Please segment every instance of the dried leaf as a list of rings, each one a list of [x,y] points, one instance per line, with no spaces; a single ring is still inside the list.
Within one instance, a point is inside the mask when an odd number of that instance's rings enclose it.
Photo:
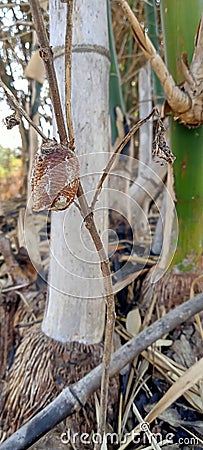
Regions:
[[[127,314],[126,322],[126,326],[127,330],[132,336],[136,336],[139,332],[141,327],[141,318],[140,313],[138,308],[137,308],[135,309],[134,309]]]
[[[203,378],[203,358],[202,358],[186,371],[168,390],[165,394],[155,406],[152,410],[145,418],[146,422],[150,423],[154,420],[174,402],[182,395]]]
[[[5,124],[7,129],[9,130],[16,126],[20,124],[20,118],[15,111],[12,115],[6,117],[5,120]]]
[[[143,352],[142,355],[161,373],[170,384],[175,382],[186,373],[185,367],[172,360],[157,350],[150,348],[150,350]],[[202,393],[201,384],[200,387],[196,385],[183,394],[187,401],[196,409],[201,412],[203,405],[201,391]]]
[[[195,362],[196,361],[196,357],[194,351],[185,335],[183,333],[179,339],[175,341],[174,340],[173,346],[172,348],[175,353],[174,358],[177,362],[188,368],[192,366]]]
[[[45,72],[45,67],[43,62],[39,54],[39,50],[36,50],[31,56],[31,58],[28,63],[28,64],[25,69],[24,74],[26,78],[30,79],[35,80],[41,84],[43,84],[45,77],[46,73]]]

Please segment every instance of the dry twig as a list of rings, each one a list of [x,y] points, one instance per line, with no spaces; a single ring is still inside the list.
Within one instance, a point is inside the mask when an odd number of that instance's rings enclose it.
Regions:
[[[14,95],[11,91],[5,84],[1,79],[0,81],[0,86],[3,88],[8,99],[9,104],[16,112],[16,109],[19,113],[21,117],[22,115],[32,127],[36,130],[38,134],[42,137],[43,141],[46,141],[47,139],[47,138],[43,133],[31,119],[24,109],[21,107]]]
[[[38,38],[40,46],[40,55],[45,65],[47,77],[49,84],[50,89],[50,93],[54,111],[59,134],[60,140],[62,144],[67,144],[67,136],[66,129],[60,98],[55,69],[53,61],[53,53],[49,43],[45,27],[43,21],[42,13],[40,5],[38,0],[31,0],[30,5],[31,11],[35,26],[35,28]]]
[[[190,294],[190,298],[192,298],[195,294],[194,288],[196,283],[202,279],[203,279],[203,274],[199,275],[201,276],[196,277],[193,281],[191,285]],[[196,313],[195,318],[197,324],[197,328],[198,327],[201,338],[203,341],[203,330],[201,320],[199,314],[197,314]]]
[[[105,168],[102,175],[100,180],[99,180],[95,193],[91,206],[91,210],[93,210],[95,206],[97,200],[102,188],[103,184],[105,180],[109,174],[112,167],[115,162],[117,157],[121,152],[125,146],[138,129],[145,123],[156,113],[157,113],[157,109],[155,107],[148,116],[147,116],[143,119],[138,121],[124,137],[112,155]]]
[[[108,396],[109,374],[109,369],[112,347],[114,327],[115,325],[115,311],[114,298],[111,280],[110,264],[94,221],[93,211],[89,208],[80,180],[77,195],[81,211],[86,226],[93,240],[101,262],[101,269],[104,280],[104,285],[106,293],[107,313],[104,347],[103,364],[103,371],[101,385],[101,398],[100,415],[99,432],[102,437],[104,435],[106,419],[106,415]],[[41,55],[45,63],[56,120],[61,143],[67,142],[66,128],[63,116],[53,59],[53,55],[51,51],[42,18],[41,8],[40,10],[39,0],[31,0],[30,4],[36,31],[41,48]],[[70,98],[71,90],[70,86],[71,64],[71,51],[70,53],[71,44],[69,41],[72,35],[70,28],[72,25],[72,0],[68,4],[68,15],[66,39],[67,48],[66,57],[67,70],[66,71],[66,80],[69,85],[66,89],[66,107],[69,133],[69,137],[72,147],[74,142],[71,113],[71,102]]]
[[[72,20],[73,4],[73,0],[69,0],[67,6],[67,15],[66,26],[65,49],[65,78],[66,100],[66,116],[69,138],[69,143],[71,150],[74,150],[74,136],[72,120],[71,96],[71,67],[72,45]]]

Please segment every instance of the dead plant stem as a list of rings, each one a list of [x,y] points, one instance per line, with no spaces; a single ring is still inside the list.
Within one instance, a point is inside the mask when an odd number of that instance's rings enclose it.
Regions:
[[[30,0],[30,6],[32,15],[34,22],[37,35],[40,46],[40,55],[42,58],[45,65],[47,77],[50,89],[50,93],[54,111],[60,140],[61,144],[67,144],[68,140],[66,130],[65,122],[62,108],[61,104],[59,91],[53,59],[53,53],[51,48],[49,42],[44,24],[41,10],[39,0]]]
[[[1,79],[0,81],[0,86],[3,88],[8,99],[9,105],[10,105],[12,109],[16,110],[19,112],[20,116],[23,116],[31,126],[35,129],[38,134],[42,137],[43,141],[46,141],[47,139],[47,138],[43,133],[31,119],[24,109],[21,106],[14,95],[4,82]]]
[[[138,129],[145,123],[158,111],[155,107],[150,113],[150,114],[143,119],[137,122],[124,137],[112,155],[107,164],[99,181],[93,198],[91,206],[91,210],[94,210],[95,205],[99,195],[102,189],[103,184],[109,173],[112,167],[115,162],[117,157],[121,152],[125,146]]]
[[[104,344],[103,367],[101,386],[101,393],[100,416],[99,427],[98,431],[102,437],[105,431],[108,395],[109,375],[109,371],[115,322],[115,311],[114,298],[111,280],[111,275],[109,261],[94,221],[93,213],[88,205],[81,183],[79,181],[79,185],[77,194],[78,200],[85,223],[94,243],[100,259],[101,265],[101,269],[104,280],[104,285],[106,293],[107,314]],[[52,101],[57,123],[59,136],[62,143],[67,141],[66,129],[63,117],[62,110],[57,81],[54,65],[53,56],[48,40],[42,17],[39,0],[31,0],[30,4],[36,31],[41,48],[41,56],[45,63]],[[73,149],[74,140],[72,123],[71,104],[71,44],[70,40],[72,37],[72,14],[73,0],[69,0],[68,4],[66,38],[65,60],[66,62],[66,86],[66,107],[67,127],[68,125],[70,143]]]
[[[72,120],[71,97],[71,68],[72,46],[72,20],[73,4],[73,0],[68,0],[67,3],[67,15],[66,26],[65,49],[65,78],[66,100],[66,116],[69,138],[69,144],[72,151],[74,148],[74,136]]]

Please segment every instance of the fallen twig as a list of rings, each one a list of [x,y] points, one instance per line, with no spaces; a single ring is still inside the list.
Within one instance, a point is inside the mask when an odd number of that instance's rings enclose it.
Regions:
[[[195,294],[194,288],[196,283],[199,281],[203,278],[203,274],[200,275],[194,279],[191,285],[190,292],[190,298],[192,298]],[[200,316],[198,315],[200,314],[196,314],[195,316],[195,320],[200,334],[202,341],[203,339],[203,330]]]
[[[102,373],[102,363],[70,388],[66,387],[51,403],[24,425],[3,443],[0,446],[0,450],[9,450],[14,447],[17,450],[25,450],[27,449],[55,426],[67,417],[81,408],[81,405],[84,405],[88,398],[100,385]],[[163,317],[155,322],[135,337],[129,341],[111,356],[110,373],[111,378],[117,373],[127,364],[158,339],[178,326],[189,318],[203,310],[203,292],[172,310]]]
[[[120,260],[121,262],[126,261],[134,263],[141,263],[141,264],[153,266],[153,265],[157,264],[157,261],[153,259],[146,256],[144,257],[139,256],[135,254],[131,254],[133,255],[121,255]]]

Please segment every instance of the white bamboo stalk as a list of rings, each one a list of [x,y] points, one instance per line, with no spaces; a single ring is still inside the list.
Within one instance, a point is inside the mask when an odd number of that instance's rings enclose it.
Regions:
[[[103,336],[105,317],[104,289],[99,260],[89,234],[85,227],[78,209],[73,204],[67,211],[52,213],[49,283],[48,301],[42,326],[42,330],[49,336],[62,342],[75,341],[91,344],[100,342]],[[76,0],[74,3],[73,22],[72,86],[72,107],[76,152],[79,157],[82,184],[90,203],[101,172],[106,163],[108,147],[109,143],[108,123],[108,85],[109,67],[107,21],[106,4],[96,0]],[[65,109],[64,56],[64,40],[66,9],[66,5],[58,0],[50,2],[50,29],[51,43],[55,57],[55,64],[63,105]],[[107,210],[102,209],[94,215],[101,235],[107,227],[108,214]],[[96,209],[107,207],[104,191],[96,205]]]

